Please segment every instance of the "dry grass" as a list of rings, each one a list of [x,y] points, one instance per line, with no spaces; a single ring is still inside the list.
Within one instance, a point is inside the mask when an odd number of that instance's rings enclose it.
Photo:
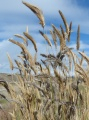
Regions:
[[[76,47],[78,51],[80,47],[80,25],[78,26],[77,35],[77,44]]]
[[[27,44],[24,43],[26,42],[20,43],[14,40],[9,41],[15,44],[21,48],[21,53],[19,56],[20,62],[19,60],[15,60],[15,62],[17,66],[14,66],[9,55],[9,61],[11,65],[11,70],[13,65],[14,70],[15,68],[19,70],[19,75],[16,75],[17,78],[13,86],[12,82],[8,84],[5,80],[0,81],[0,83],[7,91],[10,97],[9,98],[5,97],[5,99],[14,105],[13,110],[13,112],[8,113],[12,116],[12,120],[89,120],[89,114],[88,116],[89,110],[89,76],[87,73],[89,70],[89,58],[83,52],[79,52],[83,58],[82,59],[86,61],[87,61],[88,68],[84,69],[81,63],[80,59],[72,50],[72,48],[69,48],[66,44],[66,40],[70,41],[71,30],[72,26],[72,21],[69,26],[62,12],[60,10],[59,12],[61,17],[64,23],[65,27],[65,29],[64,30],[62,26],[60,26],[61,30],[57,29],[54,24],[53,26],[52,24],[53,32],[51,30],[50,35],[52,36],[54,43],[55,46],[57,46],[57,37],[59,38],[60,42],[60,51],[56,54],[42,54],[40,55],[44,57],[44,61],[43,59],[38,62],[35,54],[35,58],[32,54],[31,55],[27,48]],[[39,8],[30,5],[30,4],[23,2],[26,6],[30,8],[37,16],[39,19],[39,15],[44,15],[37,9]],[[30,35],[26,32],[24,34],[26,38],[31,40],[34,46],[35,51],[37,52],[37,47],[36,43]],[[40,31],[43,37],[47,40],[48,44],[48,45],[52,46],[52,43],[44,33]],[[78,51],[79,49],[79,34],[80,28],[78,27],[77,48]],[[72,70],[73,69],[75,74],[74,78],[70,77],[71,68]],[[44,22],[42,21],[42,27],[44,27]],[[15,85],[18,89],[18,92],[15,88]],[[69,62],[64,62],[66,57],[66,60]],[[42,19],[40,17],[40,22]],[[53,71],[53,73],[50,72]],[[38,15],[37,13],[38,10]]]
[[[40,23],[44,29],[45,24],[44,15],[43,17],[43,12],[37,7],[26,2],[23,2],[24,6],[25,4],[30,10],[31,8],[31,11],[35,14],[37,14],[35,15],[39,18],[40,22]]]

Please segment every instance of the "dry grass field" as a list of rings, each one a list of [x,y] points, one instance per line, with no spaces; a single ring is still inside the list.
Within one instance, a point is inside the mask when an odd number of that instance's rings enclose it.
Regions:
[[[5,99],[0,96],[0,108],[1,106],[0,113],[0,120],[11,120],[11,117],[8,113],[13,111],[13,103],[10,103]],[[0,73],[0,80],[4,80],[5,81],[9,83],[7,84],[12,83],[17,90],[18,88],[17,89],[13,82],[17,80],[15,79],[17,79],[15,75],[8,74],[4,73]],[[0,94],[6,96],[4,97],[9,98],[10,97],[7,92],[5,88],[1,85],[0,86]],[[2,108],[3,108],[3,109],[2,110]]]
[[[64,15],[60,9],[58,12],[61,17],[64,24],[64,26],[56,27],[53,23],[50,31],[50,35],[53,39],[51,41],[48,36],[44,32],[45,23],[45,19],[41,10],[37,7],[26,2],[22,3],[29,8],[38,18],[43,29],[43,31],[39,31],[39,33],[44,39],[47,43],[47,47],[51,48],[52,51],[54,45],[55,47],[55,52],[58,48],[58,53],[56,51],[54,55],[51,51],[50,53],[42,53],[39,55],[43,58],[38,61],[37,56],[38,58],[37,54],[38,50],[37,45],[33,37],[29,34],[28,29],[24,33],[23,31],[23,35],[16,34],[15,37],[17,37],[23,40],[23,44],[21,41],[21,43],[15,40],[11,39],[9,41],[21,48],[21,52],[18,56],[18,59],[13,61],[12,62],[11,57],[8,53],[7,55],[10,65],[10,69],[15,70],[13,69],[18,69],[19,73],[14,75],[0,74],[0,91],[1,89],[0,96],[0,103],[1,105],[0,116],[2,120],[89,120],[89,73],[89,57],[83,52],[79,51],[80,47],[80,25],[78,25],[76,40],[76,52],[74,52],[73,48],[69,48],[67,45],[67,42],[71,43],[70,42],[70,38],[72,30],[72,21],[68,24]],[[30,41],[31,41],[35,51],[35,55],[33,56],[28,49],[29,40]],[[86,61],[88,67],[84,68],[83,65],[83,61]],[[72,70],[74,74],[74,77],[70,77],[70,74]],[[59,49],[58,46],[59,46],[58,42],[60,42],[60,45]]]

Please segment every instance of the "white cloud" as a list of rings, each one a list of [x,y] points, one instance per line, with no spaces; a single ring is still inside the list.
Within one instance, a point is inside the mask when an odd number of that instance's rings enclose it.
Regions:
[[[65,0],[67,1],[63,0],[58,1],[60,0],[48,0],[50,1],[46,0],[45,1],[39,0],[23,0],[31,4],[33,4],[37,6],[45,12],[43,13],[49,14],[49,13],[53,15],[53,12],[54,14],[56,10],[57,12],[61,7],[62,9],[62,5],[63,6],[69,5],[69,4],[71,0]],[[4,1],[0,1],[0,6],[1,12],[12,12],[10,11],[15,12],[20,12],[27,11],[25,12],[29,11],[27,7],[26,9],[26,6],[22,4],[22,0],[16,0],[18,1],[11,0],[7,0],[9,1],[2,0]]]
[[[82,41],[80,43],[80,50],[84,50],[89,49],[89,44],[87,44]],[[76,43],[72,44],[68,46],[71,47],[75,49],[76,49]]]
[[[38,30],[43,30],[39,24],[37,23],[39,23],[38,18],[37,20],[35,16],[27,7],[22,4],[22,0],[16,0],[18,1],[12,0],[7,0],[9,1],[4,0],[2,1],[0,1],[0,15],[1,13],[0,22],[0,38],[4,39],[8,39],[12,37],[13,37],[13,35],[18,33],[21,34],[25,31],[27,25],[28,27],[29,25],[29,32],[33,37],[36,41],[39,48],[39,51],[45,52],[47,52],[47,47],[46,47],[41,43],[44,41],[42,37],[39,34]],[[68,22],[70,22],[72,19],[73,25],[73,30],[76,31],[78,23],[79,24],[81,25],[81,32],[89,34],[89,18],[88,13],[89,15],[88,9],[83,8],[78,6],[77,3],[72,0],[33,0],[23,0],[35,5],[36,5],[43,10],[44,16],[46,17],[46,21],[47,25],[45,28],[45,33],[47,33],[49,29],[50,29],[49,24],[53,23],[57,25],[58,22],[58,27],[61,23],[61,19],[59,15],[58,10],[61,10],[65,16]],[[10,71],[9,67],[9,63],[6,54],[8,52],[12,58],[13,60],[19,54],[20,50],[18,47],[12,44],[7,40],[5,40],[0,42],[0,56],[2,56],[0,59],[0,69],[1,67],[0,72],[6,72]],[[89,45],[82,42],[81,43],[81,49],[88,49],[89,47]],[[29,49],[32,54],[34,52],[33,47],[31,43],[29,46]],[[73,47],[76,48],[76,44],[73,44],[69,47]],[[49,38],[51,37],[48,34]]]
[[[75,1],[69,0],[59,0],[61,1],[57,0],[43,0],[45,1],[39,0],[25,0],[25,1],[30,3],[36,5],[43,10],[44,14],[45,18],[46,16],[46,20],[47,22],[49,18],[53,23],[54,18],[57,18],[56,22],[57,21],[61,20],[59,15],[58,10],[61,10],[65,16],[67,18],[68,22],[72,20],[73,21],[73,25],[74,27],[72,28],[76,29],[77,25],[80,24],[81,26],[81,32],[88,33],[89,29],[89,18],[88,13],[89,15],[88,9],[82,8],[84,7],[79,7],[77,4],[76,0]],[[14,21],[14,23],[25,24],[27,23],[27,24],[31,24],[33,22],[31,21],[37,20],[34,14],[24,5],[23,5],[21,0],[17,1],[17,0],[16,1],[10,0],[7,1],[3,0],[4,1],[0,1],[0,12],[2,13],[1,16],[2,14],[1,21],[2,19],[7,22],[7,17],[9,21]],[[9,26],[10,23],[9,22],[7,23],[10,28],[12,26]],[[29,19],[29,23],[25,20]],[[20,23],[20,19],[21,20],[21,23]],[[24,22],[22,22],[22,21],[26,21]],[[24,18],[27,17],[29,18]],[[26,13],[26,17],[25,15]],[[14,20],[15,18],[15,22]],[[85,30],[86,28],[86,32]]]
[[[59,15],[58,10],[61,10],[65,16],[69,23],[71,21],[73,22],[73,26],[74,32],[77,28],[77,25],[80,24],[81,26],[81,32],[88,33],[89,29],[89,18],[88,13],[89,15],[88,9],[82,8],[84,7],[79,7],[77,4],[76,0],[75,1],[69,0],[59,0],[61,1],[57,0],[43,0],[45,1],[39,0],[25,0],[25,1],[30,3],[36,5],[43,10],[46,21],[46,22],[49,21],[51,22],[49,23],[53,23],[53,21],[56,17],[57,20],[55,21],[57,21],[61,20]],[[38,20],[32,12],[24,5],[23,5],[21,0],[14,1],[12,0],[7,0],[9,1],[2,0],[4,1],[0,1],[0,12],[2,16],[1,19],[3,23],[3,21],[5,22],[5,26],[6,26],[6,22],[9,27],[14,27],[14,23],[18,28],[17,33],[19,30],[18,26],[21,24],[22,26],[22,24],[26,25],[27,24],[32,25],[32,23],[35,19],[37,22],[35,23],[39,23]],[[12,22],[12,26],[10,25]],[[20,30],[21,32],[23,31],[21,30]],[[7,21],[8,19],[8,23]],[[60,22],[59,23],[60,25]]]

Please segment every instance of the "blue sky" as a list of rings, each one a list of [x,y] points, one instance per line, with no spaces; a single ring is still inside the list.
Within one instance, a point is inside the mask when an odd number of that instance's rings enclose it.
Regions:
[[[8,52],[14,61],[15,58],[16,60],[16,56],[20,53],[20,49],[16,46],[9,42],[8,39],[11,38],[16,39],[14,36],[14,34],[21,34],[26,30],[26,26],[30,27],[29,28],[29,32],[33,37],[36,41],[39,48],[39,51],[43,51],[44,52],[46,51],[44,43],[44,39],[39,34],[38,30],[42,30],[41,26],[39,25],[39,21],[33,13],[26,7],[22,4],[22,0],[0,0],[0,57],[0,72],[11,72],[9,66],[9,64],[6,53]],[[48,0],[23,0],[25,1],[38,6],[43,12],[45,17],[46,24],[45,29],[45,33],[48,34],[49,38],[51,38],[48,31],[51,29],[51,24],[53,24],[58,27],[59,27],[60,24],[63,24],[60,16],[59,15],[58,10],[61,10],[65,16],[69,24],[72,20],[73,24],[73,28],[72,26],[73,32],[71,38],[71,43],[68,45],[75,48],[76,44],[75,45],[76,39],[76,33],[78,24],[80,24],[81,28],[81,51],[83,48],[88,56],[89,54],[88,52],[89,48],[89,0]],[[29,43],[29,48],[28,48],[32,54],[34,52],[32,44]]]

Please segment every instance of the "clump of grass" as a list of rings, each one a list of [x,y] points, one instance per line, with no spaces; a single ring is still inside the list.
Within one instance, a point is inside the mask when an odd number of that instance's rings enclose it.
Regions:
[[[10,39],[9,41],[18,46],[21,48],[21,52],[19,56],[18,56],[20,60],[15,60],[16,66],[12,63],[10,56],[8,54],[8,58],[10,63],[11,69],[18,69],[19,73],[17,75],[17,80],[13,83],[17,86],[18,90],[19,91],[16,90],[12,84],[9,84],[4,81],[0,81],[1,85],[4,86],[11,97],[10,99],[5,98],[8,102],[13,102],[14,106],[13,112],[8,113],[12,116],[13,120],[21,119],[22,120],[73,120],[88,120],[89,118],[88,114],[89,110],[89,104],[88,106],[89,98],[89,77],[87,73],[88,70],[84,69],[81,63],[80,59],[72,50],[72,48],[69,48],[66,43],[66,40],[70,41],[71,30],[72,26],[72,21],[69,26],[62,12],[60,10],[59,12],[61,17],[64,23],[65,26],[65,30],[61,25],[59,30],[53,24],[52,27],[53,30],[50,31],[50,35],[52,36],[54,43],[55,47],[55,51],[58,45],[57,42],[57,37],[59,38],[60,42],[60,51],[56,54],[43,54],[42,52],[41,56],[45,58],[43,59],[42,59],[38,62],[35,54],[35,58],[32,54],[31,55],[27,48],[28,45],[26,40],[28,39],[31,40],[34,46],[36,52],[37,54],[38,50],[35,40],[30,36],[28,32],[23,32],[24,36],[16,35],[14,35],[21,38],[24,40],[23,43],[18,42]],[[22,2],[33,11],[41,21],[42,27],[44,27],[44,25],[43,14],[39,11],[40,9],[29,4],[25,2]],[[50,39],[44,33],[40,31],[41,35],[45,38],[49,45],[52,47],[52,43]],[[89,58],[83,52],[79,52],[83,58],[83,60],[86,60],[88,64],[89,62]],[[74,71],[75,75],[74,78],[70,77],[69,78],[72,67],[70,66],[74,66]],[[78,51],[79,49],[79,33],[80,29],[78,26],[77,49]],[[64,58],[66,58],[67,64],[64,59]],[[50,72],[53,71],[53,73]]]

